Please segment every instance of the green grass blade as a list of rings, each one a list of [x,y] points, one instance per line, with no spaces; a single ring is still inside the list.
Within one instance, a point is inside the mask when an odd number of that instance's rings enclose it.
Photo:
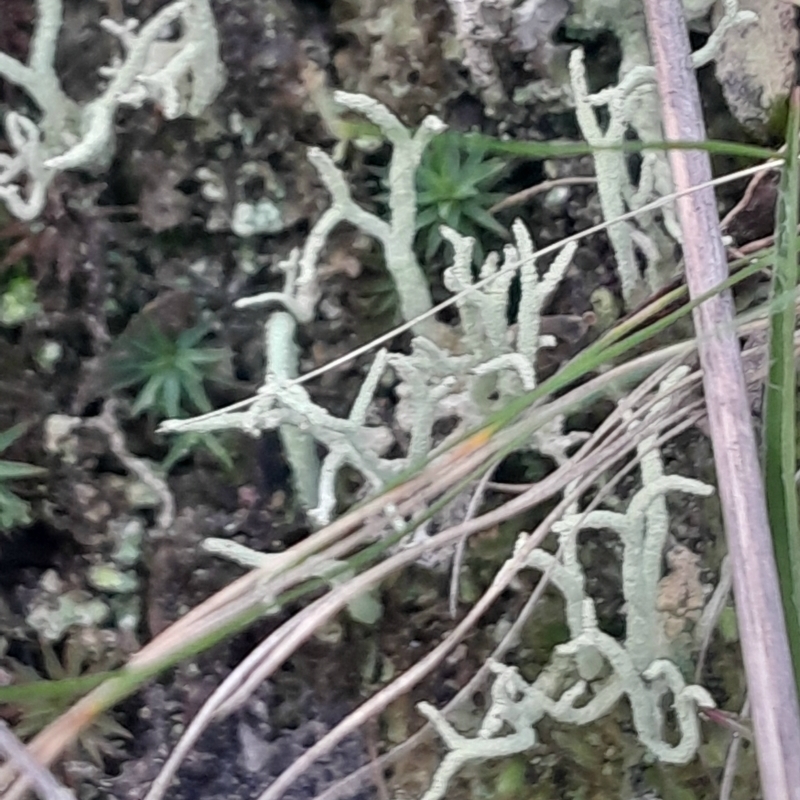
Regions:
[[[775,267],[773,281],[773,301],[770,313],[770,366],[765,398],[764,427],[764,466],[768,511],[796,680],[800,677],[800,532],[795,474],[797,469],[796,414],[796,372],[794,346],[796,311],[794,300],[798,274],[797,258],[798,194],[800,179],[798,172],[798,136],[800,132],[800,86],[792,91],[786,141],[786,152],[777,206]]]
[[[485,152],[502,153],[534,159],[565,158],[588,155],[604,150],[621,151],[629,153],[640,152],[650,149],[664,150],[679,149],[702,150],[717,155],[723,155],[760,160],[779,157],[777,152],[765,147],[724,140],[654,142],[626,141],[616,145],[595,146],[582,141],[504,141],[484,134],[470,133],[464,135],[464,139],[485,148]],[[352,139],[361,136],[373,136],[383,139],[385,134],[376,126],[366,121],[347,122],[346,138]]]
[[[28,423],[20,423],[0,433],[0,452],[4,451],[27,431],[29,426]]]
[[[66,703],[82,695],[117,674],[119,670],[94,673],[75,677],[52,680],[41,680],[27,681],[7,686],[0,687],[0,705],[16,705],[34,707],[38,704],[43,704],[55,701]]]
[[[33,465],[22,462],[0,460],[0,481],[39,476],[46,473],[46,469]]]
[[[702,150],[714,155],[723,155],[760,160],[779,157],[779,153],[768,148],[722,140],[708,140],[700,142],[682,141],[643,142],[637,141],[627,141],[613,145],[595,146],[582,142],[561,141],[543,142],[517,141],[505,141],[482,134],[466,134],[466,138],[473,139],[488,151],[536,159],[583,156],[606,150],[630,153],[643,152],[647,150]]]

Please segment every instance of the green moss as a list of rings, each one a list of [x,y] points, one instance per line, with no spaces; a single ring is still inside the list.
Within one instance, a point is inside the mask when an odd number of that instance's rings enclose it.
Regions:
[[[476,243],[474,253],[476,262],[482,262],[486,248],[483,243],[487,233],[503,239],[508,238],[508,232],[494,217],[489,209],[506,195],[492,191],[507,170],[508,163],[504,158],[488,157],[485,146],[460,133],[446,132],[434,138],[426,149],[416,175],[418,250],[425,262],[430,263],[444,244],[439,226],[446,225],[462,235],[474,237]]]
[[[151,320],[147,320],[138,329],[119,338],[112,349],[109,365],[112,389],[139,388],[131,410],[133,416],[147,413],[159,418],[183,418],[192,407],[204,413],[210,411],[212,407],[202,383],[211,377],[214,366],[222,359],[223,351],[198,346],[208,333],[207,326],[198,326],[182,332],[176,336],[169,335]]]

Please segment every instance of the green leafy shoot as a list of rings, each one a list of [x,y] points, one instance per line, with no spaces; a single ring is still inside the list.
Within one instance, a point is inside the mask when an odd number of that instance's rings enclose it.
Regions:
[[[17,495],[8,487],[7,483],[13,480],[29,478],[42,475],[47,471],[42,468],[26,463],[0,459],[0,531],[6,531],[16,525],[26,525],[30,523],[30,507],[28,503]],[[23,422],[0,433],[0,454],[10,447],[29,427]]]
[[[426,264],[430,262],[444,244],[439,229],[443,224],[463,235],[472,237],[476,240],[475,254],[476,263],[483,260],[485,248],[481,244],[481,232],[488,232],[504,239],[508,237],[508,232],[492,215],[488,210],[506,195],[491,191],[505,173],[509,163],[506,158],[487,157],[488,150],[484,142],[474,140],[454,132],[446,132],[434,138],[426,149],[417,172],[417,214],[416,225],[421,248]]]
[[[193,409],[204,413],[211,410],[212,406],[204,388],[204,381],[211,378],[215,367],[223,355],[223,350],[198,346],[208,333],[208,326],[200,325],[182,332],[175,337],[169,335],[148,319],[139,329],[128,334],[123,334],[112,349],[109,365],[112,389],[139,388],[131,410],[133,417],[146,413],[158,418],[183,418]]]
[[[796,326],[795,292],[798,280],[798,194],[800,190],[800,172],[798,168],[800,124],[800,87],[796,87],[791,94],[786,141],[786,152],[777,205],[775,270],[773,280],[773,304],[770,316],[770,366],[764,401],[764,472],[768,512],[791,653],[794,664],[795,678],[800,686],[800,531],[796,480],[797,460],[796,396],[797,388],[794,339]]]

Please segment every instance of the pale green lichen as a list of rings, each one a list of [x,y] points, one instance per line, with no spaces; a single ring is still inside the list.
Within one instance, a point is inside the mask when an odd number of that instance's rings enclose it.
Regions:
[[[230,540],[211,537],[202,543],[201,548],[206,552],[229,560],[249,569],[258,569],[269,565],[276,555],[259,552]],[[355,597],[347,603],[347,609],[352,619],[366,625],[374,625],[384,612],[376,590],[370,590]],[[333,560],[323,560],[311,574],[327,581],[331,587],[344,584],[355,575],[355,571],[343,561]]]
[[[235,205],[231,220],[231,230],[238,236],[244,238],[259,234],[274,234],[284,229],[285,225],[279,208],[269,200],[261,200],[255,203],[240,202]]]
[[[331,158],[319,148],[311,148],[308,156],[332,197],[332,203],[312,229],[303,251],[303,258],[316,262],[330,232],[342,222],[347,222],[379,241],[383,248],[386,267],[394,280],[399,295],[402,316],[406,320],[412,320],[430,310],[432,303],[427,277],[418,263],[414,249],[416,226],[416,171],[421,161],[423,152],[433,137],[445,129],[444,122],[433,116],[426,117],[418,129],[412,133],[383,105],[363,95],[335,92],[334,100],[351,111],[361,114],[380,129],[392,145],[393,151],[387,177],[389,216],[388,221],[365,209],[354,200],[343,175]],[[422,322],[419,329],[431,328],[429,323]]]
[[[658,289],[670,276],[663,271],[671,268],[674,245],[681,237],[680,228],[672,206],[663,206],[663,230],[654,214],[639,215],[636,221],[612,222],[627,211],[641,208],[652,199],[668,195],[673,191],[671,175],[666,153],[655,150],[643,152],[638,185],[632,184],[625,154],[617,148],[631,131],[642,143],[663,141],[654,69],[651,64],[643,7],[640,0],[615,0],[611,2],[584,0],[571,17],[574,26],[611,31],[619,38],[622,56],[617,85],[592,93],[588,89],[583,50],[576,48],[570,57],[570,74],[578,123],[587,142],[598,149],[593,153],[600,202],[604,219],[612,223],[607,231],[615,255],[624,299],[629,306],[635,305],[649,292]],[[705,45],[693,54],[693,64],[697,69],[713,59],[725,35],[731,28],[752,23],[756,18],[752,12],[739,11],[737,0],[723,0],[724,13]],[[708,0],[687,4],[692,15],[700,16],[708,10]],[[643,282],[637,261],[637,251],[646,263]],[[601,125],[597,109],[604,109],[607,121]]]
[[[278,430],[290,466],[298,498],[316,524],[326,524],[336,509],[336,477],[346,464],[357,470],[371,488],[381,489],[402,470],[428,456],[435,444],[433,430],[438,419],[456,416],[459,420],[458,432],[478,422],[489,409],[535,386],[534,360],[538,349],[554,342],[539,335],[544,305],[565,273],[576,246],[566,246],[549,269],[539,276],[533,239],[521,221],[513,225],[514,243],[504,247],[502,266],[496,254],[489,255],[480,271],[481,283],[476,285],[471,274],[473,240],[443,228],[455,251],[453,262],[444,272],[446,286],[455,293],[462,324],[457,354],[445,343],[441,325],[430,318],[416,324],[411,354],[377,353],[346,419],[338,418],[313,401],[306,388],[297,382],[299,356],[295,339],[297,327],[313,320],[320,291],[317,279],[318,264],[330,232],[345,220],[382,243],[387,268],[395,283],[404,319],[411,321],[431,310],[432,302],[426,275],[418,262],[413,247],[416,214],[415,173],[426,145],[445,125],[432,116],[425,119],[417,132],[410,132],[380,104],[363,96],[335,93],[336,102],[362,114],[382,130],[394,147],[387,177],[389,216],[388,221],[361,207],[352,197],[344,176],[330,157],[314,147],[309,154],[333,201],[313,227],[302,249],[279,265],[285,276],[283,289],[238,301],[238,308],[266,307],[270,312],[265,325],[266,372],[264,383],[247,408],[213,413],[193,420],[169,420],[162,430],[207,432],[235,427],[257,436],[264,430]],[[388,366],[400,380],[396,416],[397,424],[411,434],[405,456],[384,458],[395,439],[387,426],[369,423],[373,397]],[[509,330],[507,315],[509,285],[516,274],[520,274],[523,310],[515,330]],[[317,444],[326,450],[322,461],[317,454]]]
[[[141,26],[129,19],[119,23],[104,18],[100,25],[118,39],[124,54],[100,73],[109,80],[99,97],[81,106],[63,91],[55,67],[56,46],[63,19],[62,0],[37,0],[37,19],[26,64],[0,52],[0,77],[21,88],[33,101],[41,115],[38,123],[18,112],[9,110],[5,118],[5,133],[13,154],[0,156],[0,198],[14,216],[24,220],[34,220],[44,208],[47,190],[55,175],[65,170],[106,168],[114,149],[114,121],[118,107],[157,102],[166,118],[173,119],[181,115],[199,116],[213,100],[224,83],[224,69],[219,59],[219,46],[215,23],[208,0],[175,0],[162,8]],[[164,29],[175,22],[181,26],[181,35],[174,41],[164,40]]]
[[[714,490],[700,481],[677,475],[665,475],[655,435],[648,435],[637,445],[642,485],[623,513],[598,509],[583,515],[576,507],[553,527],[559,538],[559,557],[543,549],[535,549],[527,559],[527,566],[548,574],[553,585],[563,596],[571,639],[557,648],[550,662],[533,684],[526,683],[513,668],[499,663],[491,664],[496,677],[491,691],[491,704],[475,737],[461,735],[429,704],[420,704],[420,710],[431,722],[449,749],[423,800],[438,800],[445,795],[450,780],[467,762],[512,755],[531,748],[537,741],[535,726],[545,715],[566,724],[584,725],[608,713],[624,695],[629,699],[639,740],[662,762],[685,763],[695,755],[701,738],[696,706],[714,706],[712,698],[703,687],[687,685],[678,667],[669,659],[658,608],[658,595],[665,541],[670,530],[665,496],[672,491],[705,496]],[[627,610],[626,636],[622,642],[598,629],[594,602],[587,595],[584,568],[579,556],[578,531],[584,528],[613,530],[622,542],[622,588]],[[661,396],[646,415],[649,422],[658,421],[669,409],[668,391],[686,375],[685,367],[672,374],[660,387]],[[677,742],[665,736],[664,701],[670,697],[678,728]]]
[[[80,590],[63,591],[63,585],[54,572],[50,571],[41,579],[39,596],[32,604],[25,621],[36,633],[46,641],[54,643],[59,642],[71,627],[91,628],[101,625],[109,615],[109,606],[100,599]]]

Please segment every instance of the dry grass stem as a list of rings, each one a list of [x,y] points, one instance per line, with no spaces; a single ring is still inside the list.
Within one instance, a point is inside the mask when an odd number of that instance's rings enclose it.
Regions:
[[[5,721],[0,720],[0,751],[8,763],[14,765],[36,790],[42,800],[75,800],[75,795],[68,789],[60,785],[50,771],[37,762],[30,754],[23,743],[18,740]]]
[[[704,372],[704,386],[727,541],[732,563],[736,606],[749,693],[751,698],[759,768],[765,800],[800,800],[800,712],[783,611],[763,483],[738,339],[733,329],[734,308],[730,292],[723,292],[702,303],[692,312],[698,336],[698,351]],[[706,135],[696,79],[692,66],[690,44],[680,0],[645,0],[645,12],[658,83],[665,137],[671,140],[704,140]],[[728,278],[727,261],[720,231],[715,196],[710,187],[690,193],[692,187],[707,183],[711,176],[710,157],[703,151],[671,151],[669,155],[675,187],[685,193],[675,201],[682,231],[687,283],[692,297],[700,297]]]
[[[495,204],[488,209],[489,213],[493,214],[505,209],[520,205],[541,194],[556,188],[565,186],[588,185],[596,185],[597,181],[596,177],[588,176],[570,176],[550,180],[546,180],[510,195]]]
[[[695,683],[700,683],[709,647],[721,615],[728,602],[732,586],[732,572],[729,554],[726,554],[721,563],[718,581],[711,597],[706,604],[695,630],[695,641],[699,643],[699,649],[695,671]]]
[[[730,800],[733,791],[738,763],[738,758],[742,743],[742,736],[734,732],[726,758],[719,794],[719,800]],[[750,705],[749,698],[746,698],[739,714],[739,718],[745,718],[749,716],[750,710]]]
[[[467,538],[463,537],[456,545],[451,568],[451,575],[449,599],[449,608],[451,617],[456,618],[457,610],[460,574],[466,549]],[[471,520],[478,512],[483,502],[490,479],[500,462],[497,461],[484,473],[473,492],[463,521]]]

